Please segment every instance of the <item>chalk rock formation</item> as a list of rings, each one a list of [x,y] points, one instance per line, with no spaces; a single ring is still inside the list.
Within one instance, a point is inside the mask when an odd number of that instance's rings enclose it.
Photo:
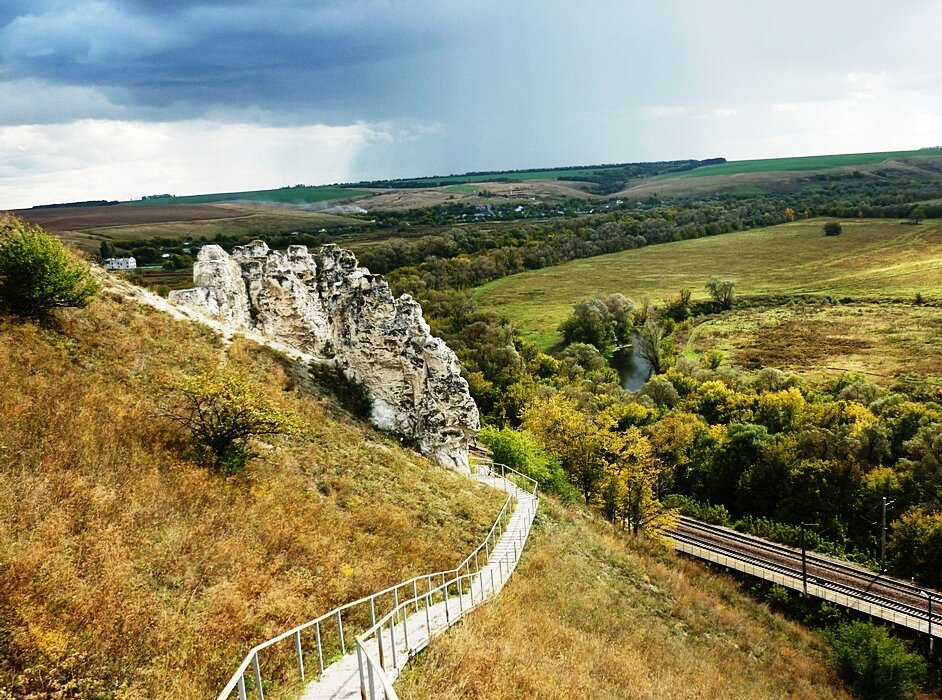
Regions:
[[[334,245],[323,246],[319,253],[310,254],[305,246],[290,246],[285,253],[270,250],[262,241],[235,248],[231,256],[216,244],[202,247],[194,267],[195,289],[171,292],[169,299],[237,328],[252,330],[308,353],[334,362],[344,375],[367,390],[372,401],[371,418],[374,425],[402,436],[441,463],[463,471],[468,471],[468,445],[479,429],[478,412],[453,351],[444,342],[432,336],[418,303],[407,295],[394,299],[384,279],[359,266],[353,254]]]

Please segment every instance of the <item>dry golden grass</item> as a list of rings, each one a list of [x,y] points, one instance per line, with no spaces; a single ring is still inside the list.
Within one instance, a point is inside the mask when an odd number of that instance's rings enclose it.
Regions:
[[[502,501],[501,495],[431,464],[336,410],[328,400],[299,392],[275,355],[241,341],[225,349],[210,332],[108,297],[81,311],[62,312],[56,330],[0,319],[0,697],[203,698],[214,696],[251,646],[287,628],[413,574],[454,566],[485,534]],[[282,408],[303,418],[303,434],[274,441],[241,477],[222,479],[186,461],[181,438],[160,414],[164,382],[176,374],[210,368],[222,362],[245,367]]]
[[[499,700],[514,698],[539,698],[543,700],[662,698],[849,698],[823,660],[823,639],[740,593],[731,579],[710,573],[699,565],[647,544],[627,544],[605,525],[574,511],[567,512],[546,499],[517,572],[501,596],[435,642],[396,686],[402,700],[421,698]]]

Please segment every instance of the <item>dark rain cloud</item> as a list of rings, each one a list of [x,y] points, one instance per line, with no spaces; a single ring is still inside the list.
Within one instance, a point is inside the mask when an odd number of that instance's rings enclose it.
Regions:
[[[207,110],[252,108],[340,119],[377,119],[388,115],[389,96],[414,73],[414,62],[429,52],[461,40],[455,16],[379,0],[302,2],[278,1],[227,2],[172,0],[95,0],[22,2],[14,0],[0,9],[0,80],[29,80],[99,89],[113,104],[166,118],[196,116]]]

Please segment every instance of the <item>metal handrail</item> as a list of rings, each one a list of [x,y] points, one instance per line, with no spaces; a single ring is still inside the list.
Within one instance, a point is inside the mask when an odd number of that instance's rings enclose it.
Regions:
[[[316,618],[303,623],[257,645],[250,650],[218,696],[216,700],[227,700],[237,688],[239,700],[247,700],[245,678],[251,666],[257,700],[264,700],[264,694],[259,653],[287,639],[294,637],[300,680],[304,681],[307,675],[304,663],[304,647],[301,633],[314,628],[318,665],[321,673],[325,669],[324,656],[323,622],[336,629],[341,653],[346,654],[346,643],[343,626],[343,614],[353,608],[369,604],[370,619],[374,628],[376,623],[376,603],[382,597],[392,594],[394,601],[394,610],[400,609],[399,590],[410,586],[413,594],[413,604],[418,597],[419,583],[427,592],[432,589],[433,581],[441,580],[444,586],[447,577],[453,576],[456,581],[462,570],[466,571],[465,576],[471,575],[471,561],[475,561],[475,570],[479,570],[479,556],[482,550],[489,554],[492,543],[503,531],[498,532],[498,526],[503,527],[511,503],[515,501],[516,495],[509,487],[506,475],[510,473],[531,483],[534,496],[537,488],[536,481],[504,465],[487,461],[488,469],[484,474],[494,476],[493,467],[500,467],[500,477],[508,496],[487,535],[479,546],[455,568],[417,576],[336,608]]]
[[[510,576],[520,552],[515,546],[514,557],[508,549],[499,562],[499,577],[495,583],[492,567],[489,589],[483,577],[478,580],[478,600],[474,600],[474,577],[481,575],[481,571],[471,574],[461,574],[423,595],[403,602],[375,623],[373,627],[356,636],[356,648],[359,669],[360,695],[363,700],[399,700],[387,673],[384,662],[385,652],[384,628],[389,628],[389,646],[393,669],[398,673],[398,668],[424,648],[432,638],[448,629],[477,607],[496,595]],[[422,602],[426,610],[426,636],[423,644],[410,645],[408,637],[408,618],[405,611],[414,606],[417,613]],[[433,630],[429,612],[435,594],[440,594],[445,603],[446,620],[442,627]],[[459,598],[459,608],[453,616],[448,609],[448,589],[457,586]],[[467,580],[471,602],[467,607],[462,604],[462,581]],[[396,616],[401,616],[403,646],[395,641]],[[538,506],[538,502],[534,497],[527,515],[531,524]],[[379,660],[370,653],[368,646],[371,640],[375,641],[379,655]],[[403,655],[402,663],[398,663],[397,652]],[[382,691],[381,695],[377,694],[377,683]]]

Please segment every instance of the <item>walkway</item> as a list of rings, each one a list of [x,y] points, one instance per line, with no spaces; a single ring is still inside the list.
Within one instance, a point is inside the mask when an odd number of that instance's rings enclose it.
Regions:
[[[427,646],[432,638],[445,631],[473,609],[498,594],[516,566],[529,533],[538,505],[538,499],[532,494],[517,487],[512,481],[489,475],[474,475],[475,479],[501,490],[516,492],[516,505],[505,532],[490,551],[485,564],[475,573],[468,574],[449,585],[427,592],[421,592],[417,598],[407,602],[399,614],[393,614],[387,624],[379,623],[377,631],[363,635],[366,650],[383,669],[389,682],[393,682],[410,658]],[[307,686],[301,700],[361,700],[358,653],[348,653],[342,659],[327,667],[321,677]],[[373,679],[371,697],[383,697],[380,679]],[[370,687],[368,672],[364,672],[364,683]]]

